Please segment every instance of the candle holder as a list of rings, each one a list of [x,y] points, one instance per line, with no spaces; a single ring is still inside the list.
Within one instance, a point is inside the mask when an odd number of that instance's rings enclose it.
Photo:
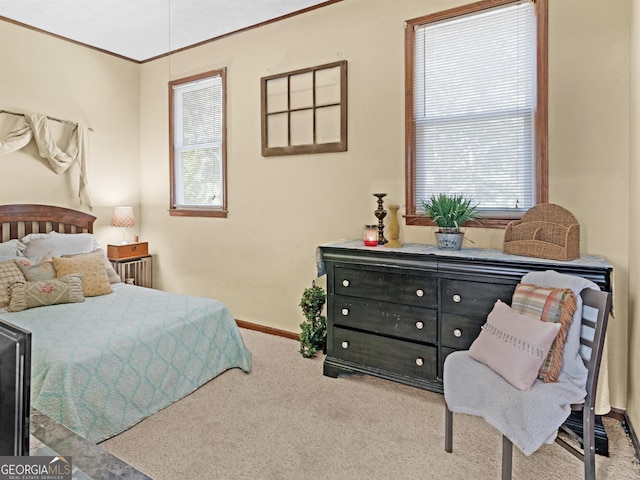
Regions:
[[[399,241],[399,224],[397,218],[397,213],[400,206],[398,205],[389,205],[390,216],[389,217],[388,230],[390,239],[384,246],[388,248],[401,248],[403,245]]]
[[[387,243],[387,241],[384,236],[384,225],[383,220],[387,213],[383,206],[383,198],[388,194],[384,193],[374,193],[373,196],[377,197],[378,208],[374,211],[374,215],[378,218],[378,244],[383,245]]]
[[[378,236],[377,225],[364,225],[364,246],[378,246]]]

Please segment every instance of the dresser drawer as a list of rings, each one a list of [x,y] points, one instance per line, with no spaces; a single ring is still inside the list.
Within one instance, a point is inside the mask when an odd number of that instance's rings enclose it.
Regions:
[[[372,270],[343,267],[334,267],[334,294],[339,295],[350,296],[428,308],[437,308],[437,282],[435,277],[397,273],[381,270]]]
[[[441,282],[441,308],[442,312],[454,313],[458,315],[464,315],[478,317],[485,319],[492,309],[496,301],[500,299],[504,302],[510,305],[513,292],[516,284],[499,284],[483,282],[443,279]]]
[[[328,354],[342,360],[362,365],[383,371],[414,378],[427,379],[435,379],[437,367],[437,348],[433,346],[426,346],[421,344],[335,327],[333,331]]]
[[[437,343],[437,310],[376,301],[344,296],[334,295],[332,301],[333,320],[335,325],[345,326],[368,331],[374,333],[427,343]]]
[[[476,317],[470,317],[451,314],[443,313],[441,318],[440,337],[440,343],[442,346],[449,347],[456,349],[468,349],[471,344],[480,333],[482,325],[486,322],[486,318]]]

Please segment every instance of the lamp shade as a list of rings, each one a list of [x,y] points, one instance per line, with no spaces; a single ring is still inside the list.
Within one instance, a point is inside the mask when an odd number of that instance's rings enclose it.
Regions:
[[[132,207],[128,207],[115,207],[111,221],[111,225],[115,227],[132,227],[135,225],[135,221]]]

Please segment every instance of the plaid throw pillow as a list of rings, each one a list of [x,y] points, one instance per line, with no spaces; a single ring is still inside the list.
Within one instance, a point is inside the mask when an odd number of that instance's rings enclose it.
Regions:
[[[544,288],[527,284],[517,284],[512,300],[512,308],[518,312],[545,322],[560,323],[561,327],[556,338],[553,343],[545,361],[539,371],[538,378],[545,382],[556,382],[562,366],[562,360],[564,345],[566,338],[576,307],[576,301],[571,289]]]

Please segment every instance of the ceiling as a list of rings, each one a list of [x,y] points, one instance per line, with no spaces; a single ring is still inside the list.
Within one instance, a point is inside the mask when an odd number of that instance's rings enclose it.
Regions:
[[[143,61],[208,40],[222,36],[282,17],[335,2],[340,0],[111,0],[0,0],[0,17],[137,61]]]

